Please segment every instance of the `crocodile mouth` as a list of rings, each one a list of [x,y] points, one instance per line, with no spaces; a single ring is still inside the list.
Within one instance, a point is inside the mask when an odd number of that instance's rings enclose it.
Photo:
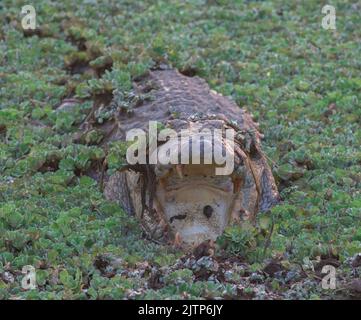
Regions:
[[[225,165],[216,164],[214,157],[208,157],[208,164],[204,159],[208,156],[204,151],[210,145],[214,146],[217,141],[205,138],[202,142],[201,149],[192,154],[198,158],[200,163],[193,163],[191,159],[188,164],[164,165],[160,164],[156,166],[155,170],[157,177],[156,191],[154,201],[154,207],[157,213],[160,214],[174,237],[179,242],[185,247],[190,246],[196,246],[206,240],[216,240],[218,236],[222,234],[224,230],[230,223],[235,205],[237,196],[239,182],[237,182],[233,174],[234,168],[229,169],[227,174],[219,174],[219,169],[224,169]],[[233,149],[227,141],[222,139],[219,143],[226,153],[222,153],[234,162],[235,155]],[[174,147],[175,141],[168,141],[157,150],[161,152],[162,148],[170,150]],[[178,150],[179,150],[179,155],[184,148],[180,142]]]
[[[216,240],[224,231],[227,226],[241,223],[245,220],[253,221],[258,210],[266,210],[276,202],[278,194],[272,176],[265,159],[258,148],[258,141],[245,138],[242,131],[238,131],[234,139],[230,139],[226,131],[217,137],[204,135],[197,148],[193,148],[197,139],[192,138],[198,133],[191,126],[197,125],[192,123],[186,132],[192,139],[186,140],[179,139],[179,135],[164,141],[149,155],[149,159],[157,158],[158,162],[154,164],[149,163],[144,166],[133,167],[127,174],[127,183],[135,213],[141,221],[147,235],[154,239],[173,239],[176,244],[186,249],[196,246],[207,240]],[[209,121],[201,124],[209,127],[218,123]],[[218,161],[221,153],[225,162]],[[183,156],[188,154],[188,158]]]
[[[187,245],[197,245],[202,242],[209,239],[214,240],[221,234],[229,223],[234,200],[233,188],[234,189],[232,180],[230,176],[221,176],[211,175],[210,172],[214,171],[215,167],[211,165],[202,165],[183,165],[181,169],[182,171],[182,176],[179,175],[180,171],[180,167],[175,167],[169,174],[169,176],[160,180],[157,186],[155,207],[157,211],[161,213],[171,229],[173,235],[176,235],[178,240]]]

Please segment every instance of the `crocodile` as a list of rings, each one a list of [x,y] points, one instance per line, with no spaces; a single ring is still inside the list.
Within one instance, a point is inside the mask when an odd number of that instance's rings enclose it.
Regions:
[[[185,163],[150,163],[151,154],[147,153],[146,162],[141,164],[129,164],[106,179],[104,183],[104,193],[107,199],[118,202],[126,212],[137,217],[143,229],[149,237],[159,242],[169,241],[185,248],[193,248],[206,241],[215,241],[224,231],[226,227],[248,221],[253,223],[258,212],[267,211],[279,201],[279,193],[266,156],[260,147],[263,136],[260,132],[258,123],[253,120],[254,116],[228,98],[210,89],[205,80],[197,76],[187,76],[174,69],[159,69],[150,71],[146,75],[134,82],[134,89],[138,95],[148,95],[152,98],[142,100],[129,112],[119,111],[116,117],[116,130],[112,129],[106,142],[117,140],[125,140],[128,132],[136,128],[149,132],[149,120],[159,123],[165,128],[169,128],[178,133],[181,132],[190,138],[186,144],[191,148],[193,139],[203,129],[220,130],[221,136],[217,139],[203,136],[202,145],[214,146],[215,143],[221,144],[223,154],[228,152],[233,160],[233,169],[226,174],[217,175],[216,171],[222,167],[213,157],[205,162],[206,152],[199,151],[200,162],[189,161]],[[178,138],[158,140],[157,150],[183,150],[185,146]],[[227,129],[234,130],[233,144],[225,135]]]

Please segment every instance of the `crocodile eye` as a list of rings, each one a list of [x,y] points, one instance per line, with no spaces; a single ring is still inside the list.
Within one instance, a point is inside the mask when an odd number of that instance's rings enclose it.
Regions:
[[[213,210],[213,209],[210,205],[206,205],[203,209],[203,213],[208,219],[212,216]]]

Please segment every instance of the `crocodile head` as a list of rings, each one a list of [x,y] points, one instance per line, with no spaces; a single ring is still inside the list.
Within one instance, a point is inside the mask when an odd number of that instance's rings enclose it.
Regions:
[[[150,165],[142,173],[127,177],[131,182],[136,214],[152,229],[151,225],[162,228],[161,235],[166,230],[177,242],[185,247],[191,247],[196,246],[206,240],[215,240],[224,230],[229,225],[254,218],[256,211],[266,209],[275,202],[278,196],[276,187],[268,165],[259,147],[259,136],[237,130],[230,123],[223,120],[200,120],[202,121],[181,122],[177,121],[168,123],[168,127],[176,129],[177,135],[170,137],[156,148],[158,162],[154,165]],[[140,186],[143,176],[147,170],[146,189]],[[215,129],[219,130],[217,135]]]

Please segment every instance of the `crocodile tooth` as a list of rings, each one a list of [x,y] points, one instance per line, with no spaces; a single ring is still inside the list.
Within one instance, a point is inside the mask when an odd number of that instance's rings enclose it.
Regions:
[[[234,179],[233,184],[233,192],[234,194],[239,192],[241,187],[241,179]]]
[[[183,166],[181,165],[176,165],[175,168],[176,166],[176,171],[180,179],[183,179]]]
[[[179,247],[181,246],[182,242],[182,240],[179,232],[178,231],[175,235],[174,244],[174,246]]]

